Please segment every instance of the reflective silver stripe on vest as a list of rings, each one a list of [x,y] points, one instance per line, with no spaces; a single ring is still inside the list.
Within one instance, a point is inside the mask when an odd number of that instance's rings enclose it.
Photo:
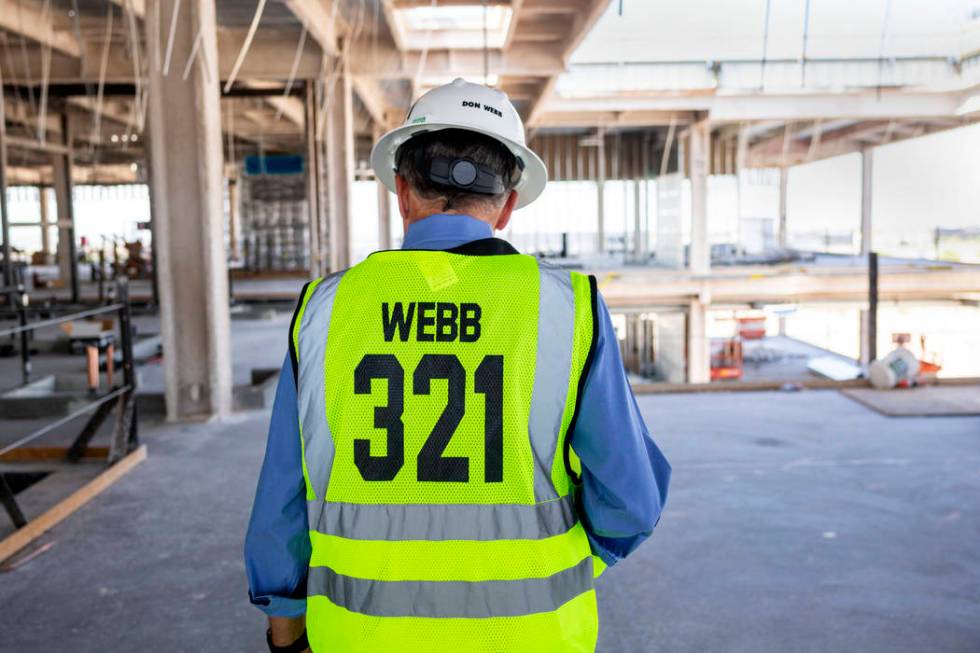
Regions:
[[[536,500],[540,502],[558,497],[551,478],[551,473],[568,391],[574,342],[575,311],[574,296],[569,271],[539,261],[540,281],[540,292],[536,368],[529,420],[529,429],[532,447],[537,462],[534,479]]]
[[[328,567],[313,567],[309,568],[308,587],[309,595],[324,595],[333,603],[353,612],[382,617],[481,618],[517,616],[554,611],[570,600],[593,588],[593,569],[591,557],[587,557],[578,564],[548,577],[516,580],[472,582],[456,581],[381,581],[362,579],[338,574]]]
[[[318,514],[318,520],[310,523],[310,529],[328,535],[336,535],[351,539],[400,541],[409,540],[474,540],[479,541],[508,540],[536,540],[563,534],[571,529],[576,523],[572,496],[533,505],[505,504],[478,505],[474,504],[360,504],[316,501],[311,503],[310,514]]]
[[[334,454],[334,446],[326,416],[324,378],[325,351],[334,298],[344,272],[339,272],[323,279],[314,290],[306,305],[299,330],[298,343],[298,380],[297,395],[307,472],[316,497],[322,499],[325,495]],[[318,514],[310,504],[308,516],[312,524],[318,519]]]

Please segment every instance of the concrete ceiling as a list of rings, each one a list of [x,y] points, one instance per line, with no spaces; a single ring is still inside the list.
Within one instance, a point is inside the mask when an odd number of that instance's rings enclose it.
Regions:
[[[237,96],[222,100],[227,156],[256,151],[302,151],[304,100],[283,88],[292,75],[298,89],[304,80],[321,80],[346,66],[352,76],[359,133],[363,138],[399,123],[413,100],[424,90],[458,76],[487,81],[508,92],[532,131],[648,128],[663,131],[706,119],[711,120],[719,172],[733,166],[791,165],[980,120],[980,52],[964,51],[946,60],[932,52],[917,58],[777,59],[787,35],[775,36],[772,60],[641,60],[616,53],[636,46],[646,21],[676,41],[678,30],[668,29],[678,10],[692,16],[690,8],[626,2],[623,17],[611,0],[486,0],[441,0],[434,9],[430,0],[267,0],[256,34],[236,77]],[[14,139],[60,139],[60,122],[54,115],[64,107],[73,115],[75,148],[97,162],[142,157],[141,141],[111,142],[112,135],[140,134],[146,97],[133,97],[141,89],[147,66],[142,22],[145,0],[0,0],[0,69],[5,83],[8,125]],[[257,0],[216,0],[220,76],[230,77],[256,10]],[[706,35],[732,8],[703,15]],[[99,82],[113,90],[98,101]],[[870,34],[882,43],[880,24]],[[179,75],[188,62],[172,62]],[[659,42],[648,44],[647,51],[656,55]],[[38,163],[36,152],[19,160]],[[746,21],[757,8],[736,15]],[[846,31],[853,42],[862,29]],[[693,41],[705,36],[692,30]]]

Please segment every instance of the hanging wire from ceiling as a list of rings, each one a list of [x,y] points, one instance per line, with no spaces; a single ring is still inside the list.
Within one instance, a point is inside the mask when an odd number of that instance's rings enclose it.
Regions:
[[[763,45],[760,69],[760,91],[764,90],[765,84],[765,76],[768,54],[768,45],[770,25],[771,7],[771,0],[766,0],[765,7],[765,17],[763,39]]]
[[[155,64],[158,72],[162,69],[162,62],[159,33],[158,32],[158,37],[153,39],[154,46],[154,50],[152,54],[152,60]],[[159,26],[161,25],[161,2],[157,1],[153,3],[153,21],[154,29],[159,30]],[[146,20],[144,17],[144,25]]]
[[[80,23],[78,0],[71,0],[69,15],[72,19],[72,29],[75,40],[79,43],[83,42],[82,33]],[[93,92],[92,84],[86,79],[84,85],[86,102],[90,103]],[[80,54],[80,64],[83,69],[87,68],[87,59],[88,55],[86,49],[83,48]],[[92,119],[93,125],[95,120],[95,116],[93,114]]]
[[[182,80],[186,81],[188,79],[194,63],[197,59],[203,40],[205,23],[202,22],[199,26],[197,33],[193,41],[191,50],[185,63],[182,75]]]
[[[414,102],[420,94],[421,86],[421,78],[426,66],[432,33],[432,29],[428,28],[425,33],[422,48],[417,66],[415,75],[412,82],[412,101]],[[430,7],[434,8],[437,7],[437,0],[432,0]]]
[[[170,25],[168,35],[167,45],[165,49],[164,59],[162,69],[163,76],[168,76],[172,56],[177,27],[177,23],[181,4],[181,0],[175,0],[171,15]]]
[[[294,55],[290,70],[289,76],[283,92],[282,98],[284,102],[279,103],[279,107],[276,112],[275,121],[280,121],[285,106],[285,102],[288,98],[296,78],[299,64],[303,53],[308,32],[305,21],[304,21],[299,40]]]
[[[145,91],[143,83],[141,60],[142,61],[140,32],[136,20],[136,14],[132,4],[132,0],[125,0],[123,10],[123,14],[127,21],[128,30],[127,32],[133,66],[133,77],[136,85],[130,120],[126,130],[126,136],[131,135],[131,130],[134,122],[138,133],[143,131],[145,111]],[[125,142],[129,142],[129,138]]]
[[[316,139],[322,141],[327,138],[326,131],[328,121],[327,116],[336,98],[336,88],[339,77],[342,75],[351,39],[343,39],[340,44],[340,51],[336,57],[322,56],[320,77],[317,88],[317,115],[316,124],[317,130]],[[337,24],[339,13],[339,3],[334,2],[331,12],[331,22]]]
[[[100,60],[99,77],[96,93],[95,110],[93,114],[93,121],[91,143],[91,156],[95,158],[96,143],[101,140],[101,128],[102,110],[104,98],[104,91],[110,50],[113,24],[114,8],[110,2],[107,7],[106,23]]]
[[[376,65],[378,58],[378,54],[381,23],[380,19],[381,13],[381,2],[373,2],[373,21],[372,44],[372,65]]]
[[[231,72],[224,87],[224,92],[229,93],[237,77],[239,71],[243,63],[259,25],[266,2],[266,0],[258,0],[257,6],[243,44],[236,59]]]
[[[51,45],[52,38],[48,38],[41,45],[42,77],[40,101],[38,111],[38,124],[37,135],[39,143],[44,143],[46,139],[47,115],[48,96],[51,59]],[[45,0],[42,7],[41,22],[48,26],[48,36],[53,38],[53,28],[52,21],[48,20],[50,7],[50,0]]]
[[[802,40],[801,67],[801,87],[806,87],[806,75],[807,53],[809,30],[810,10],[811,0],[805,0],[804,22]]]
[[[14,56],[11,51],[11,45],[6,33],[0,33],[0,42],[2,44],[11,80],[18,78],[17,66]],[[28,103],[27,104],[33,114],[33,96],[30,84],[25,92],[25,99],[22,99],[20,89],[22,85],[17,85],[13,87],[13,98],[20,102]],[[28,122],[26,126],[32,131],[35,127],[33,123]]]
[[[883,81],[883,77],[885,50],[889,29],[890,16],[892,5],[892,0],[885,0],[885,8],[883,21],[881,30],[879,46],[878,67],[878,82],[876,91],[877,99],[880,102],[882,93]]]
[[[19,46],[25,77],[28,83],[27,93],[30,110],[32,114],[37,112],[37,106],[34,91],[34,81],[27,50],[27,43],[24,35],[23,20],[20,3],[17,4],[19,34],[20,34]]]

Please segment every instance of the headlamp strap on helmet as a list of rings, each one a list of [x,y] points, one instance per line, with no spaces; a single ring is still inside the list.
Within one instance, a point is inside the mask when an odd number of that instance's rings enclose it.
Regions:
[[[421,150],[416,150],[416,169],[425,174],[432,183],[445,187],[467,191],[471,193],[489,195],[497,195],[504,192],[506,188],[500,175],[485,166],[480,165],[468,158],[453,158],[442,156],[437,156],[425,161]]]

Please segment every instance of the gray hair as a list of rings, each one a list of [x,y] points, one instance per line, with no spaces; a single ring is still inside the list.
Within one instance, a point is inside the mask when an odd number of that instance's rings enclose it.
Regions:
[[[491,137],[472,131],[460,129],[447,129],[415,135],[400,146],[396,154],[396,172],[405,179],[417,194],[427,200],[444,200],[443,210],[484,205],[499,208],[508,197],[519,176],[515,174],[517,167],[517,159],[506,146]],[[470,192],[435,183],[416,167],[417,156],[426,161],[438,156],[453,158],[465,158],[498,174],[503,181],[505,190],[496,196]]]

